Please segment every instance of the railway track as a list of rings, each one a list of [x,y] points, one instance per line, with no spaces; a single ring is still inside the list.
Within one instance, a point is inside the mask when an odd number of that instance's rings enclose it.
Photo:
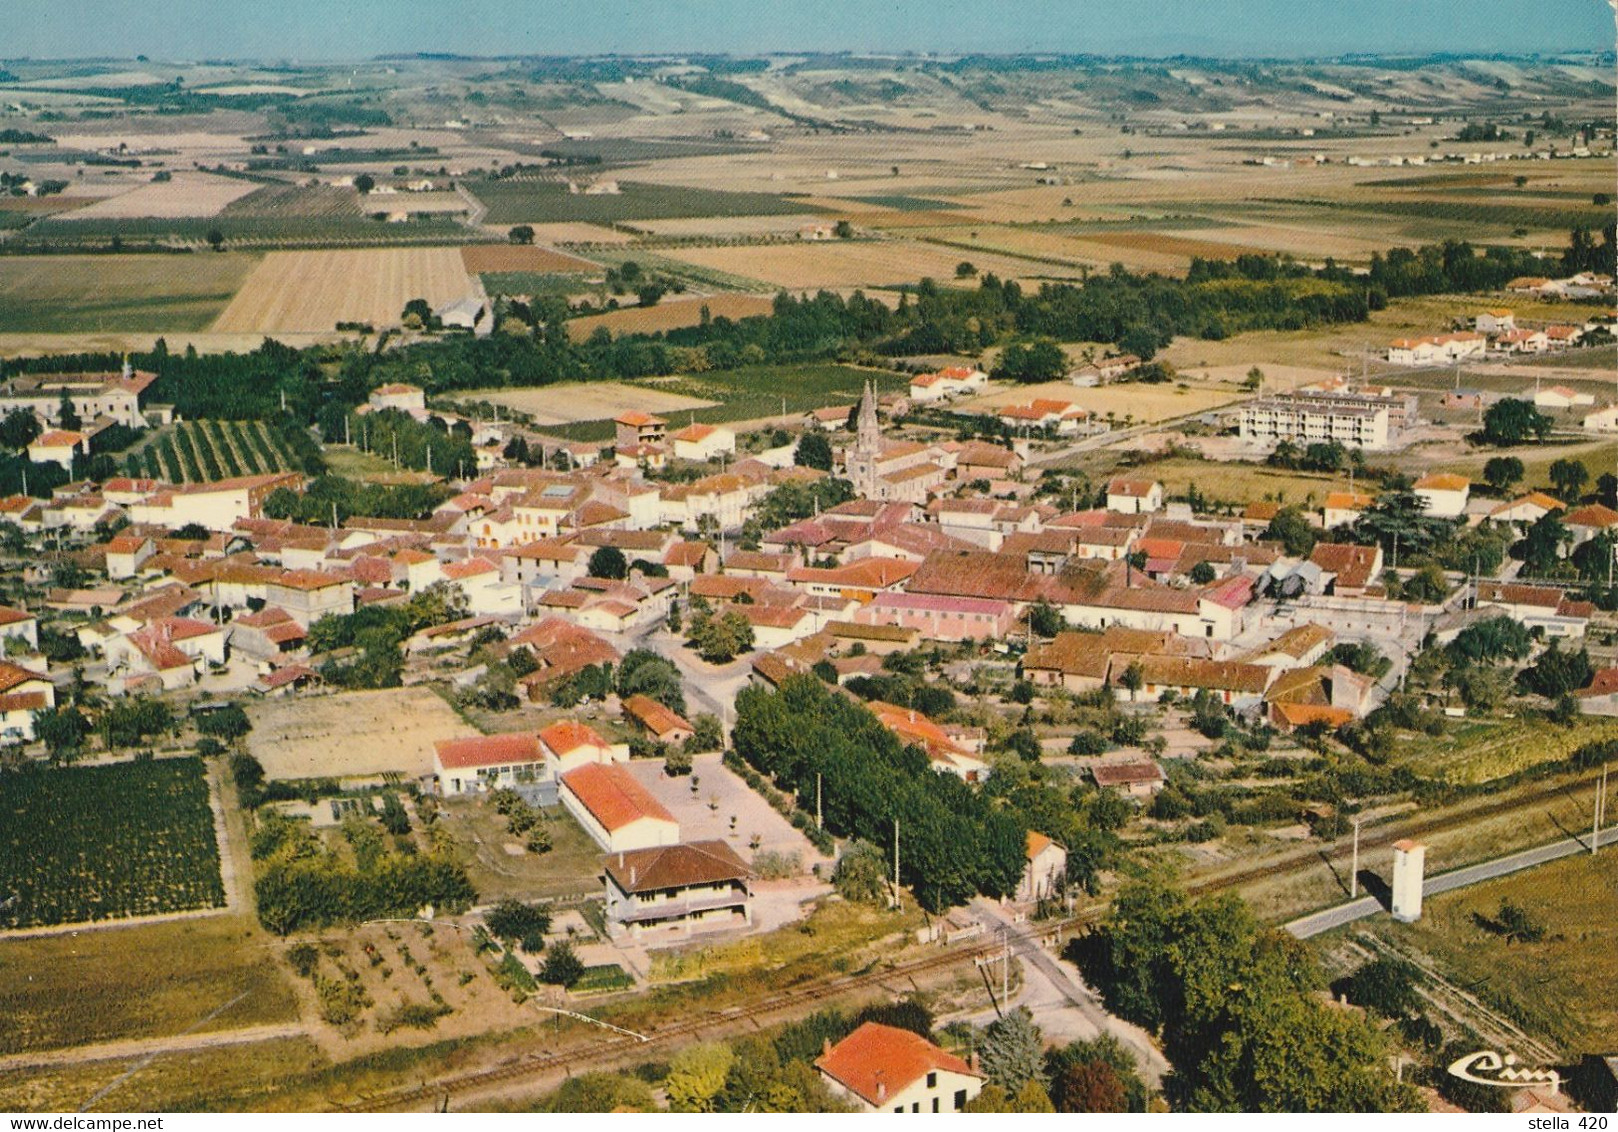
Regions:
[[[1361,850],[1388,846],[1397,840],[1417,834],[1428,836],[1436,832],[1445,832],[1569,794],[1580,783],[1575,779],[1549,782],[1532,793],[1499,800],[1460,812],[1437,816],[1425,821],[1419,820],[1419,811],[1415,811],[1416,821],[1405,820],[1389,823],[1391,827],[1377,832],[1363,831],[1360,840]],[[1305,870],[1321,863],[1322,853],[1328,861],[1348,860],[1352,854],[1352,846],[1346,843],[1322,851],[1289,858],[1225,875],[1188,882],[1186,888],[1192,895],[1200,895],[1232,889],[1260,880]]]
[[[789,1012],[866,988],[877,988],[999,953],[1006,944],[998,934],[912,961],[786,988],[747,1005],[709,1011],[650,1032],[645,1041],[618,1035],[580,1043],[562,1050],[538,1052],[505,1063],[420,1084],[333,1103],[334,1112],[378,1112],[424,1105],[452,1095],[481,1091],[523,1078],[578,1069],[597,1069],[714,1031],[758,1024],[760,1018]],[[1448,830],[1570,793],[1577,780],[1548,783],[1528,795],[1494,802],[1419,824],[1422,834]],[[1197,896],[1319,866],[1319,853],[1283,860],[1188,884],[1188,891]],[[1071,917],[1012,935],[1010,945],[1014,956],[1040,946],[1040,940],[1097,922],[1107,910],[1103,904]],[[1361,836],[1361,850],[1385,845],[1414,832],[1406,827]],[[1348,859],[1352,849],[1342,845],[1325,853],[1328,860]]]
[[[749,1004],[712,1011],[654,1030],[643,1041],[627,1036],[610,1036],[561,1050],[536,1053],[503,1064],[394,1091],[379,1093],[332,1105],[334,1112],[376,1112],[422,1105],[453,1094],[475,1092],[518,1079],[556,1071],[571,1072],[576,1068],[598,1069],[614,1063],[621,1057],[645,1054],[673,1042],[750,1023],[756,1026],[760,1017],[791,1011],[865,988],[879,987],[1002,952],[1006,945],[998,934],[913,961],[791,987]],[[1011,937],[1010,944],[1014,956],[1039,946],[1040,939],[1099,919],[1099,908],[1064,920],[1041,925],[1038,932],[1018,932]]]

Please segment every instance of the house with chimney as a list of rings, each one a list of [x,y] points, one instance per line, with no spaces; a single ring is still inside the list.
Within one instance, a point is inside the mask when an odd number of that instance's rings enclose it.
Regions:
[[[614,852],[605,859],[605,921],[611,938],[638,940],[648,936],[686,938],[697,932],[749,927],[752,923],[752,869],[724,840],[706,840]]]
[[[832,1094],[866,1112],[920,1113],[961,1112],[981,1092],[985,1079],[975,1060],[965,1061],[911,1031],[874,1022],[865,1022],[835,1046],[828,1041],[815,1065]]]

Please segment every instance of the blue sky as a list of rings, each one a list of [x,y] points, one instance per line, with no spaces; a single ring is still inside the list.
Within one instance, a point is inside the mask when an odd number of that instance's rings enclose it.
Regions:
[[[8,0],[0,56],[37,58],[148,54],[154,58],[362,59],[387,52],[436,51],[484,55],[829,50],[1058,51],[1112,54],[1320,55],[1354,51],[1423,52],[1440,50],[1490,52],[1613,48],[1614,16],[1604,0],[997,0],[474,0]]]

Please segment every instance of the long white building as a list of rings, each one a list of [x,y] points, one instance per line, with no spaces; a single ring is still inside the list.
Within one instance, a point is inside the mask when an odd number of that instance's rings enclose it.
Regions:
[[[1301,445],[1335,441],[1347,447],[1372,450],[1385,449],[1414,416],[1405,398],[1363,392],[1336,391],[1301,393],[1283,393],[1254,400],[1242,408],[1239,433],[1243,440],[1274,443],[1285,439]]]

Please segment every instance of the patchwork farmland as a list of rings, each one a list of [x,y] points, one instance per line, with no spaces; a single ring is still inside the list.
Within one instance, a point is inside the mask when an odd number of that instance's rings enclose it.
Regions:
[[[467,296],[471,286],[459,248],[447,247],[391,249],[281,252],[269,253],[211,327],[215,332],[330,332],[339,321],[384,325],[396,323],[406,302],[420,297],[435,307]]]
[[[254,256],[230,253],[182,256],[130,255],[0,256],[0,333],[61,333],[121,331],[194,331],[204,329],[217,317],[259,262]]]

